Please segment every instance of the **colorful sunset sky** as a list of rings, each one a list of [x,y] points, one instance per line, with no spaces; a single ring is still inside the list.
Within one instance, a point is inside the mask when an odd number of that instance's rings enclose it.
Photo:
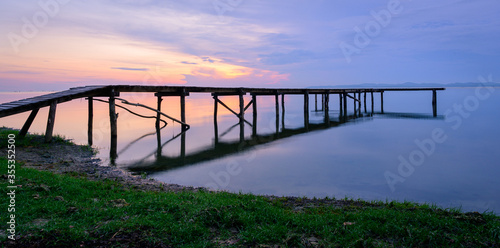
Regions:
[[[181,1],[161,0],[27,0],[17,1],[0,1],[0,91],[62,90],[77,86],[104,84],[183,85],[210,86],[275,87],[335,86],[368,83],[440,83],[475,82],[479,76],[493,74],[493,79],[500,66],[500,2],[493,0],[412,0],[351,1],[329,0],[185,0]]]

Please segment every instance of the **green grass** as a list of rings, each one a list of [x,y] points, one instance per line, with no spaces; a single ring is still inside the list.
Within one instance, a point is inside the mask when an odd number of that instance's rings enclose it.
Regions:
[[[322,246],[339,246],[426,247],[455,246],[459,247],[498,246],[500,237],[500,221],[494,214],[465,213],[441,210],[430,206],[407,203],[369,203],[344,207],[320,206],[298,210],[281,200],[271,201],[264,197],[242,194],[199,192],[168,193],[160,192],[145,192],[127,189],[113,181],[94,182],[65,175],[55,175],[51,173],[18,167],[16,173],[17,185],[22,185],[16,196],[16,231],[23,237],[17,242],[26,243],[38,242],[46,246],[72,246],[76,244],[95,244],[118,245],[128,243],[132,240],[143,247],[164,245],[173,246],[211,247],[220,244],[235,242],[237,246],[255,246],[259,244],[294,246],[303,246],[315,244],[311,238],[315,237]],[[0,183],[0,194],[6,195],[6,179]],[[1,215],[2,230],[6,230],[7,215]],[[7,209],[7,199],[3,198],[0,209]],[[6,160],[1,158],[1,165],[5,169]]]
[[[16,193],[16,234],[22,235],[16,242],[17,247],[35,246],[42,247],[77,247],[81,246],[122,247],[216,247],[224,246],[245,247],[316,247],[498,247],[500,243],[500,218],[492,213],[462,213],[457,210],[444,210],[428,205],[420,205],[408,202],[376,202],[346,201],[346,206],[340,207],[327,204],[330,200],[316,201],[314,208],[307,205],[312,202],[305,199],[281,198],[274,199],[246,194],[203,192],[184,192],[180,193],[148,192],[126,188],[117,182],[108,180],[97,182],[80,178],[76,175],[58,175],[16,165],[16,185],[20,185]],[[7,229],[8,214],[7,179],[2,175],[0,182],[0,213],[0,232]],[[7,174],[7,158],[0,158],[0,175]],[[0,237],[0,244],[9,245],[7,237]]]
[[[44,136],[37,134],[28,134],[23,138],[19,138],[19,130],[15,130],[4,127],[0,127],[0,147],[7,147],[8,137],[9,134],[15,134],[16,147],[42,146],[50,146],[44,140]],[[52,139],[51,143],[61,143],[70,144],[71,142],[63,136],[58,135],[54,135]]]

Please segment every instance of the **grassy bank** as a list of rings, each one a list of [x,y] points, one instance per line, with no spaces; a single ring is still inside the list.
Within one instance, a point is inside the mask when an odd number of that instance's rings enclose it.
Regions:
[[[16,242],[10,243],[6,235],[9,218],[7,211],[9,203],[8,197],[7,160],[2,156],[1,161],[0,201],[2,244],[8,245],[48,247],[52,246],[83,247],[97,246],[108,247],[215,247],[223,246],[248,247],[339,247],[443,247],[494,247],[500,245],[500,221],[498,216],[486,213],[462,213],[452,210],[443,210],[426,205],[418,205],[414,203],[345,201],[329,199],[316,200],[296,198],[273,198],[243,194],[204,192],[146,192],[124,186],[118,182],[106,180],[100,182],[90,181],[77,174],[58,175],[17,165],[15,174],[18,187],[15,197]]]

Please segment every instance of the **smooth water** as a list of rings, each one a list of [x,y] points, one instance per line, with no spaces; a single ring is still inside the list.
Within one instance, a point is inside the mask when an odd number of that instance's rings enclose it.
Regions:
[[[380,95],[376,94],[373,115],[369,95],[366,114],[362,108],[362,117],[354,118],[352,100],[348,104],[349,119],[340,118],[338,96],[331,95],[328,128],[324,121],[324,111],[315,111],[314,96],[310,97],[310,123],[308,131],[304,127],[302,96],[286,96],[284,120],[281,105],[277,122],[274,96],[259,96],[256,131],[252,126],[252,106],[246,111],[245,116],[248,123],[241,134],[237,117],[219,105],[216,130],[213,117],[214,103],[209,94],[192,94],[187,98],[186,113],[191,128],[182,136],[180,125],[170,122],[161,132],[159,141],[154,126],[154,119],[142,119],[119,109],[118,128],[119,132],[117,165],[137,172],[146,171],[151,177],[169,183],[216,188],[234,192],[315,197],[358,198],[369,200],[406,200],[436,204],[443,207],[460,207],[465,211],[500,211],[499,150],[500,88],[450,88],[438,93],[438,117],[432,117],[431,92],[385,92],[384,97],[384,114],[380,113]],[[87,144],[87,103],[84,99],[58,105],[55,132],[82,144]],[[109,118],[107,104],[95,102],[94,107],[94,145],[100,148],[99,156],[107,163],[109,162]],[[180,116],[179,97],[166,97],[162,105],[164,112],[176,118]],[[121,98],[155,107],[156,101],[152,94],[123,94]],[[0,119],[0,126],[20,128],[29,114],[25,113]],[[30,131],[44,133],[48,109],[44,109],[39,114]],[[34,93],[0,93],[0,103],[40,94]],[[237,97],[221,97],[225,103],[234,109],[238,106]],[[155,115],[135,107],[128,108],[147,115]],[[158,140],[163,148],[158,150]]]

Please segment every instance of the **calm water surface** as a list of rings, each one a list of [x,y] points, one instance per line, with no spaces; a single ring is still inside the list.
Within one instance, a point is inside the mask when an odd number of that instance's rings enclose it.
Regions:
[[[324,123],[324,112],[315,112],[314,97],[310,98],[310,120],[309,131],[304,129],[302,96],[286,96],[285,117],[283,121],[281,109],[277,134],[274,97],[263,96],[258,98],[257,136],[252,139],[253,127],[245,123],[244,141],[240,142],[240,129],[237,118],[220,105],[217,126],[218,139],[215,139],[213,112],[213,101],[208,94],[191,94],[187,99],[187,121],[192,128],[180,136],[181,126],[170,121],[160,134],[162,149],[158,149],[158,141],[153,119],[142,119],[119,109],[119,126],[117,166],[137,171],[147,171],[151,177],[169,183],[216,188],[236,192],[317,197],[360,198],[367,200],[406,200],[431,203],[444,207],[460,207],[465,211],[489,211],[500,212],[500,152],[500,108],[500,89],[451,88],[438,92],[438,117],[432,118],[431,92],[385,92],[384,97],[384,114],[380,113],[380,96],[376,93],[374,113],[371,115],[371,103],[368,95],[368,111],[362,117],[354,118],[352,102],[348,102],[349,120],[340,119],[337,95],[331,95],[329,118],[331,122],[328,129]],[[87,104],[84,99],[58,105],[55,132],[82,144],[87,143]],[[100,149],[99,156],[109,164],[109,120],[106,103],[94,103],[94,145]],[[164,112],[179,119],[179,98],[167,96],[162,104]],[[0,119],[0,126],[20,128],[29,114],[25,113]],[[157,106],[153,94],[123,94],[122,98],[152,106]],[[42,109],[30,131],[41,133],[45,132],[47,109]],[[0,93],[0,103],[37,95],[41,93]],[[237,97],[222,97],[223,102],[236,109],[238,105]],[[252,124],[252,107],[245,114],[246,119]],[[154,114],[135,107],[128,108],[146,115]]]

